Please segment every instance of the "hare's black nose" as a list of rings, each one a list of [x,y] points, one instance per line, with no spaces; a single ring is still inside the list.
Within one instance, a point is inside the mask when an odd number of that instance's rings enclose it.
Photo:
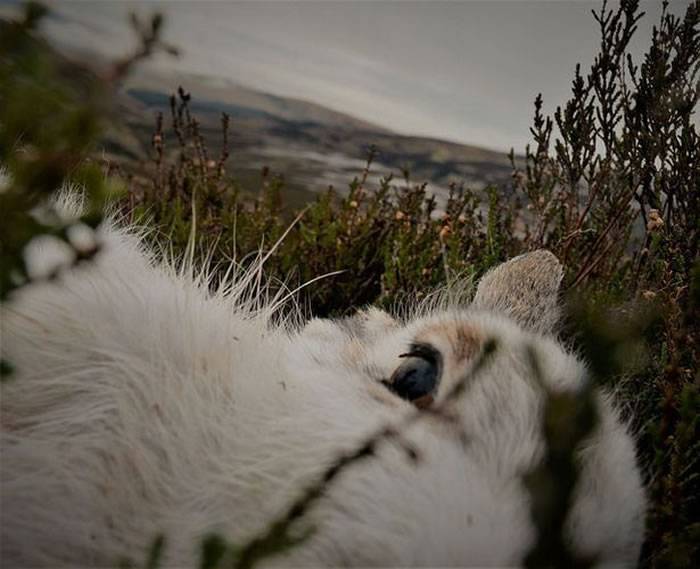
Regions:
[[[420,345],[411,347],[410,352],[401,356],[405,359],[394,372],[387,386],[401,398],[414,402],[429,395],[433,395],[438,385],[440,372],[440,354],[432,346]]]

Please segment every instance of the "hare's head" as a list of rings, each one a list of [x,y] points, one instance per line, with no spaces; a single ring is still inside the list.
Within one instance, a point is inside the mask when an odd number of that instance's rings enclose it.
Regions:
[[[446,389],[453,379],[473,363],[487,340],[498,341],[498,336],[506,330],[540,336],[552,336],[559,318],[558,294],[563,272],[560,262],[549,251],[539,250],[515,258],[489,271],[481,280],[471,304],[426,312],[422,310],[413,318],[399,320],[376,308],[361,311],[353,316],[340,319],[314,319],[305,328],[303,334],[317,364],[337,369],[350,368],[381,384],[392,396],[421,405],[425,405]],[[493,335],[488,331],[494,325]]]
[[[538,465],[545,453],[542,432],[543,391],[533,376],[531,354],[536,356],[540,378],[550,389],[575,393],[587,383],[585,366],[556,342],[554,333],[559,316],[557,297],[562,276],[561,263],[548,251],[537,251],[516,258],[493,269],[482,278],[471,304],[400,320],[373,308],[340,320],[312,320],[303,331],[297,345],[305,355],[304,369],[313,371],[314,381],[331,382],[338,391],[337,421],[342,424],[369,423],[362,434],[386,423],[400,425],[411,413],[416,417],[399,436],[418,451],[418,464],[411,464],[392,444],[379,445],[376,457],[350,468],[330,492],[324,507],[327,525],[320,524],[320,538],[312,543],[329,563],[343,563],[337,555],[339,548],[354,561],[392,565],[431,564],[436,565],[519,566],[536,538],[524,476]],[[634,564],[641,543],[643,498],[632,442],[605,399],[596,397],[602,419],[578,456],[585,462],[564,532],[575,553],[614,563]]]

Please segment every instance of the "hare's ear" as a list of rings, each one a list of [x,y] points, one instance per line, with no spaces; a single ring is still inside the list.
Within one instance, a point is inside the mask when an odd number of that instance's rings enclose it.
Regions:
[[[507,315],[529,330],[546,334],[553,333],[559,317],[558,293],[563,274],[562,265],[550,251],[539,250],[516,257],[498,266],[486,273],[479,283],[473,304],[476,308],[493,311]]]

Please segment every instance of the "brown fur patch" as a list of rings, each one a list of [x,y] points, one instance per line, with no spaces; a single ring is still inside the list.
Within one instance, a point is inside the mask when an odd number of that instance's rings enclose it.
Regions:
[[[446,322],[433,324],[422,329],[416,337],[415,341],[428,343],[437,347],[444,345],[448,345],[451,353],[442,353],[443,357],[454,361],[455,363],[460,364],[468,360],[473,357],[479,352],[483,339],[482,335],[474,328],[467,323],[455,321],[448,321]]]
[[[434,400],[434,396],[431,394],[427,394],[412,401],[413,405],[414,405],[419,409],[427,409],[433,404]]]

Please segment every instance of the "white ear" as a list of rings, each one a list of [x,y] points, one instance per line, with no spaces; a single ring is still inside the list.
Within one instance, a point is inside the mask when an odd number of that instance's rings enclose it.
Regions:
[[[479,283],[473,304],[476,308],[495,311],[507,315],[529,330],[545,334],[553,333],[559,318],[558,293],[563,274],[563,266],[551,252],[544,250],[538,250],[514,258],[492,269],[486,273]]]

